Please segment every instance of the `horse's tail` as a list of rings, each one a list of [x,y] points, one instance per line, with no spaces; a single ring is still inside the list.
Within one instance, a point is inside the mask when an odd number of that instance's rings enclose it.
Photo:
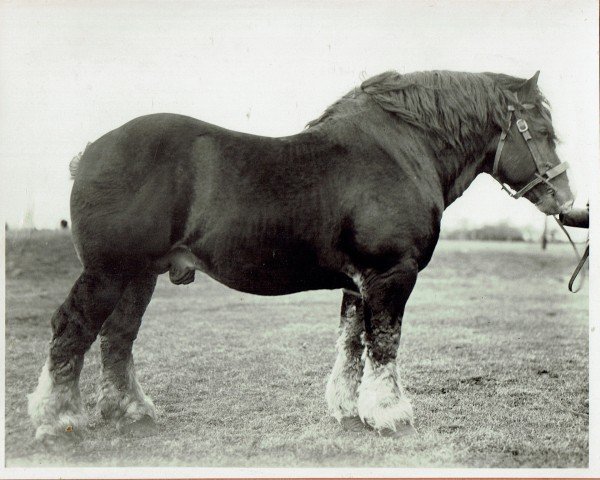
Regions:
[[[79,165],[81,159],[86,150],[91,143],[89,141],[83,151],[80,151],[75,157],[74,156],[70,162],[69,167],[71,178],[72,179],[74,179],[76,175]]]

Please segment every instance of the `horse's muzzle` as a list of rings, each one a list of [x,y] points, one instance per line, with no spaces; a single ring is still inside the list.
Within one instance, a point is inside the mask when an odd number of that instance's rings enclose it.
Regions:
[[[560,208],[560,212],[561,214],[565,214],[569,213],[572,209],[573,207],[574,199],[569,199],[569,200],[563,203],[559,208]]]

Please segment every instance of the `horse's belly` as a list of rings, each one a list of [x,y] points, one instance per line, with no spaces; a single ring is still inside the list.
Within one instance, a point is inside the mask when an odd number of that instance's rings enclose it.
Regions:
[[[327,289],[350,288],[344,276],[331,271],[289,271],[268,269],[264,268],[250,269],[246,267],[235,271],[205,272],[221,283],[229,287],[242,292],[266,296],[283,295],[312,290]]]
[[[345,275],[330,268],[321,266],[300,249],[294,252],[285,252],[275,249],[270,249],[267,253],[263,248],[257,251],[233,250],[228,253],[221,253],[210,257],[204,252],[198,252],[198,256],[202,259],[205,266],[202,270],[211,277],[229,287],[243,292],[261,295],[283,295],[307,290],[349,288],[350,279]]]

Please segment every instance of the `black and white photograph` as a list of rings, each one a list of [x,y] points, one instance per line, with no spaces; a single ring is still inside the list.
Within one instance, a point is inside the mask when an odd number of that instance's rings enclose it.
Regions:
[[[598,2],[594,0],[211,0],[137,1],[7,0],[0,2],[0,211],[4,222],[2,278],[3,421],[1,478],[283,477],[530,476],[600,476],[600,411],[599,266],[595,256],[600,175],[598,53]]]

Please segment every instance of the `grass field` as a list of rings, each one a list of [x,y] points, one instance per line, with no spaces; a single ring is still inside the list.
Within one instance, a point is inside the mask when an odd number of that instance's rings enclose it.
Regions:
[[[309,466],[586,467],[588,460],[588,289],[574,296],[565,287],[574,262],[570,246],[553,244],[543,253],[538,245],[441,241],[429,267],[421,275],[406,310],[400,354],[404,382],[414,407],[418,435],[399,440],[381,437],[370,431],[346,432],[325,412],[324,385],[333,363],[341,292],[314,292],[269,298],[241,294],[198,274],[194,284],[176,287],[161,277],[134,348],[138,377],[160,412],[158,434],[140,439],[117,433],[111,425],[104,424],[95,410],[95,389],[99,374],[99,349],[96,343],[86,357],[81,386],[91,423],[87,439],[62,455],[49,454],[33,441],[34,431],[27,418],[25,395],[33,390],[46,355],[52,313],[63,300],[81,270],[67,233],[41,231],[32,233],[8,232],[6,250],[6,466],[81,465]]]

